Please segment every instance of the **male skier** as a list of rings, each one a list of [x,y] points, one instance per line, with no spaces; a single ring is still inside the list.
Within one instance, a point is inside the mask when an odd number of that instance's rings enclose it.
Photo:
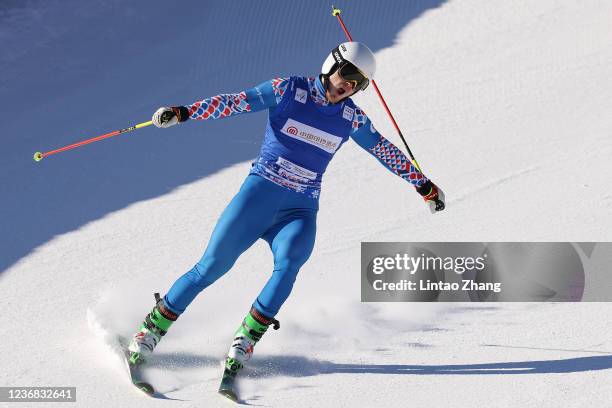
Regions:
[[[237,399],[233,386],[236,375],[250,357],[256,344],[271,324],[278,328],[275,316],[289,295],[299,270],[309,257],[314,246],[319,198],[323,173],[335,153],[349,137],[391,171],[415,187],[434,212],[443,210],[445,205],[443,192],[419,171],[399,149],[378,133],[364,112],[352,102],[350,96],[367,87],[375,72],[375,58],[370,49],[362,43],[346,42],[333,49],[323,64],[321,73],[317,78],[300,76],[273,79],[240,93],[216,95],[186,106],[162,107],[155,112],[152,119],[157,127],[166,128],[188,120],[210,120],[269,109],[269,117],[259,157],[253,163],[248,176],[217,222],[204,254],[191,270],[178,278],[163,298],[157,297],[156,304],[129,343],[130,360],[134,365],[144,362],[171,326],[200,292],[218,279],[230,269],[241,254],[261,237],[268,242],[274,255],[274,271],[237,330],[225,360],[225,369],[219,392],[231,398]]]

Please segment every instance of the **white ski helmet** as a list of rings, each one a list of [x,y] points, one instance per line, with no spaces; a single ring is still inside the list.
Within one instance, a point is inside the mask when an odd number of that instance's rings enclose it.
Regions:
[[[369,84],[369,80],[373,79],[376,69],[376,63],[374,55],[370,49],[364,44],[359,42],[345,42],[333,49],[325,60],[322,66],[320,78],[325,88],[327,88],[327,80],[334,72],[339,71],[340,76],[346,80],[355,83],[355,89],[360,90],[366,89]]]

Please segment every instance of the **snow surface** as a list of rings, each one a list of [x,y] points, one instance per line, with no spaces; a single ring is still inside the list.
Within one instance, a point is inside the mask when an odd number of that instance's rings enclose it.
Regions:
[[[246,404],[281,407],[395,406],[514,407],[608,406],[612,400],[612,351],[609,303],[367,304],[359,302],[360,241],[611,241],[612,199],[609,190],[612,118],[612,55],[611,2],[590,0],[577,3],[549,0],[532,1],[392,1],[385,9],[373,3],[338,3],[355,38],[370,42],[378,55],[378,83],[426,174],[445,189],[448,210],[432,217],[414,192],[351,142],[330,163],[322,194],[315,251],[301,271],[292,294],[278,316],[282,329],[268,332],[260,343],[241,387]],[[217,393],[221,360],[235,330],[273,268],[268,245],[258,241],[223,278],[201,294],[158,347],[153,372],[158,390],[174,401],[150,399],[129,387],[119,361],[101,340],[105,331],[130,334],[153,305],[152,292],[164,291],[199,259],[218,216],[244,179],[261,140],[265,121],[264,113],[212,123],[190,123],[166,130],[150,128],[33,163],[32,154],[146,119],[159,105],[190,102],[200,97],[240,89],[276,75],[315,73],[326,51],[343,38],[325,3],[287,6],[280,1],[249,5],[193,2],[181,9],[160,1],[90,3],[31,0],[0,5],[1,73],[0,89],[5,127],[2,134],[0,297],[3,303],[0,386],[77,386],[77,407],[171,406],[176,407],[229,406]],[[371,90],[356,98],[383,134],[401,146]]]

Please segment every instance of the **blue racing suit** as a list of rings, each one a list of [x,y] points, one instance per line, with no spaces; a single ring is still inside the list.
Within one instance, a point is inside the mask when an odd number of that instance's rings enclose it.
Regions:
[[[253,307],[267,318],[274,317],[289,295],[299,270],[309,257],[314,246],[316,230],[316,218],[323,174],[335,153],[349,137],[374,156],[388,169],[418,188],[428,179],[419,172],[399,149],[378,133],[363,111],[349,97],[339,104],[331,104],[327,102],[322,84],[318,78],[298,77],[276,78],[240,93],[216,95],[186,106],[190,119],[202,120],[223,118],[237,114],[269,109],[269,116],[264,139],[259,156],[253,163],[250,172],[240,189],[222,213],[200,261],[174,283],[163,299],[166,307],[176,314],[181,314],[199,293],[227,272],[241,254],[260,238],[268,241],[274,257],[274,269],[268,281],[254,302]]]

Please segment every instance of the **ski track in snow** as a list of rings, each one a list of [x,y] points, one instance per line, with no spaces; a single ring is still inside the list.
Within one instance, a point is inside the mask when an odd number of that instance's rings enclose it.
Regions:
[[[478,193],[484,192],[487,190],[500,186],[501,184],[509,182],[533,172],[537,171],[541,167],[537,166],[532,166],[532,167],[521,170],[505,176],[500,177],[495,180],[459,195],[452,199],[448,200],[449,204],[460,202],[465,200],[469,197],[471,199],[478,199]]]

